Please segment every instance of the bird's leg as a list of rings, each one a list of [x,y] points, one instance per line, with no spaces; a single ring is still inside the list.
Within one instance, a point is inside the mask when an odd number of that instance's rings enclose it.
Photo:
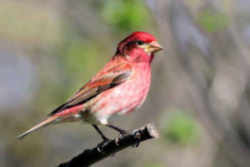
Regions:
[[[106,125],[106,126],[113,129],[117,131],[123,136],[127,134],[129,133],[127,131],[120,128],[116,126],[109,124]]]
[[[93,124],[92,125],[98,133],[102,138],[104,142],[106,142],[110,140],[110,139],[106,137],[103,133],[98,127],[97,125]]]
[[[119,132],[121,136],[126,136],[124,135],[128,134],[128,131],[125,130],[113,125],[107,124],[106,126],[111,128]],[[136,139],[136,145],[135,143],[134,147],[138,147],[140,143],[140,142],[139,138],[137,141]],[[137,134],[134,135],[137,136]]]
[[[101,138],[102,136],[103,141],[97,145],[97,148],[99,152],[103,152],[103,149],[106,143],[110,141],[110,139],[106,137],[103,133],[98,127],[97,125],[93,124],[92,125],[98,133],[99,135],[100,133]]]

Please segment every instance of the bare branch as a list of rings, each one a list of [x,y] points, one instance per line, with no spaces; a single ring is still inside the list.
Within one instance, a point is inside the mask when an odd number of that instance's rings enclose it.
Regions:
[[[158,138],[159,136],[158,132],[152,124],[147,124],[147,125],[142,127],[142,128],[134,130],[133,132],[127,135],[119,137],[104,144],[101,148],[97,146],[97,147],[91,149],[87,149],[85,150],[80,154],[75,157],[69,161],[61,164],[57,167],[87,167],[101,160],[130,146],[134,146],[148,139]]]

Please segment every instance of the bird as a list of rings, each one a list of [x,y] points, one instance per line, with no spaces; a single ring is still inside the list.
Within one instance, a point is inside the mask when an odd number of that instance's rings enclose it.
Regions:
[[[114,115],[123,115],[137,110],[142,105],[146,98],[150,88],[151,80],[151,64],[155,56],[155,53],[163,49],[154,36],[148,32],[138,31],[132,33],[120,42],[119,42],[115,53],[107,64],[93,77],[71,97],[64,103],[53,110],[44,120],[18,136],[17,137],[18,139],[22,139],[29,134],[43,127],[53,124],[68,122],[83,121],[88,123],[93,126],[96,131],[97,131],[104,141],[107,141],[108,139],[99,128],[99,126],[105,126],[117,131],[122,135],[126,134],[127,131],[113,125],[108,122],[109,118]]]

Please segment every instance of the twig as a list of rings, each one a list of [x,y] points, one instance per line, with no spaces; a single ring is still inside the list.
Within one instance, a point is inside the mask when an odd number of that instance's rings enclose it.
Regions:
[[[87,149],[85,150],[80,154],[75,157],[69,161],[64,163],[62,163],[57,167],[87,167],[105,158],[130,146],[134,146],[145,140],[154,138],[158,138],[159,136],[158,132],[152,124],[147,124],[147,125],[142,127],[142,128],[134,130],[133,132],[127,135],[119,137],[104,144],[101,148],[97,146],[97,147],[91,149]]]

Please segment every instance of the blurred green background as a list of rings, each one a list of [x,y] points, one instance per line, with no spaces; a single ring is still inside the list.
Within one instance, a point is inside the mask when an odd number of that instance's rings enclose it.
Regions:
[[[146,31],[155,35],[165,49],[162,53],[157,54],[152,65],[152,84],[150,93],[145,103],[138,112],[110,120],[124,129],[134,129],[150,122],[155,123],[159,130],[161,138],[143,143],[139,148],[130,148],[98,163],[97,167],[112,166],[124,167],[128,166],[163,167],[212,167],[249,166],[250,146],[250,82],[249,78],[250,64],[250,0],[193,0],[189,1],[179,0],[102,0],[47,0],[43,1],[27,0],[0,0],[0,129],[1,133],[0,144],[0,167],[7,167],[15,166],[26,167],[55,166],[71,158],[85,149],[94,147],[101,139],[91,126],[81,123],[63,124],[44,129],[20,141],[16,140],[17,135],[42,120],[52,110],[58,105],[62,103],[87,81],[114,55],[117,43],[133,31]],[[118,135],[105,127],[101,129],[112,138]]]

